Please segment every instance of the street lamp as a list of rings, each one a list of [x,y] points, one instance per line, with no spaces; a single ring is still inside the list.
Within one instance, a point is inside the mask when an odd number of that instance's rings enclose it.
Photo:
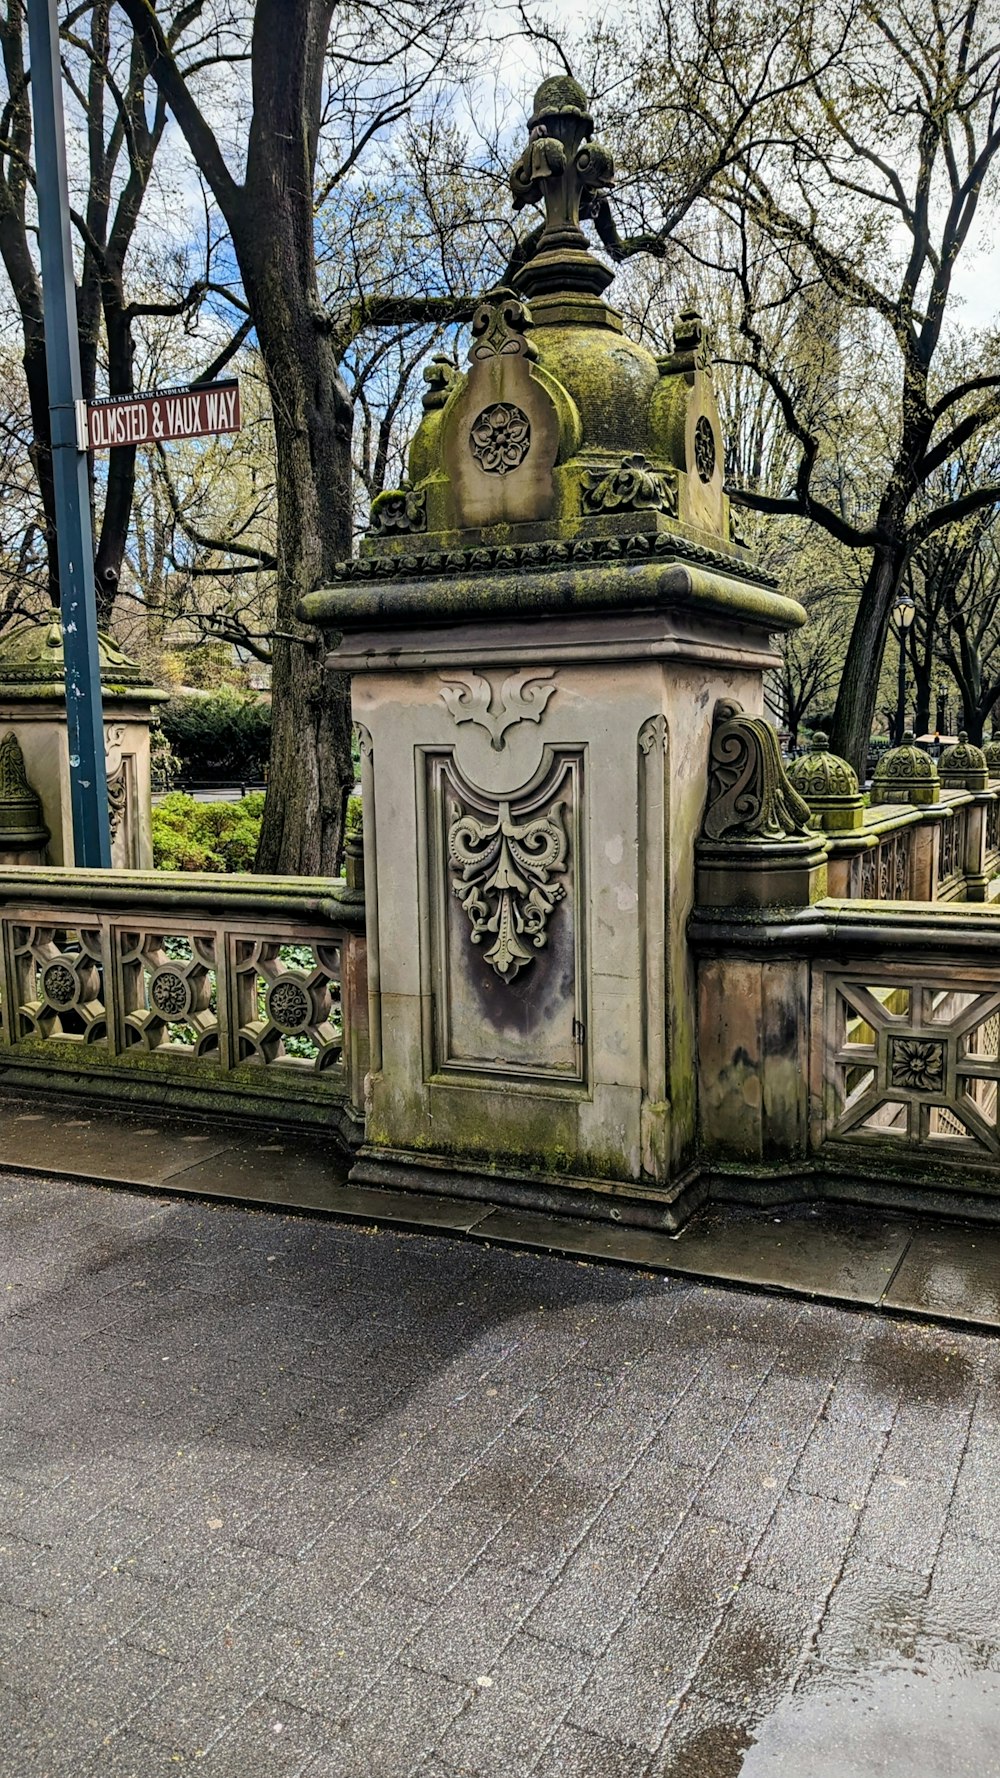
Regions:
[[[906,634],[914,621],[916,608],[913,600],[905,593],[901,593],[895,600],[892,613],[897,633],[899,649],[896,721],[896,731],[895,740],[897,745],[901,744],[905,728],[906,668],[905,642]]]

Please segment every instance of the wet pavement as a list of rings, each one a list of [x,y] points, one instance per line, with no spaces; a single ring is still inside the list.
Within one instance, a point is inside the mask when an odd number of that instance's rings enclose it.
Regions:
[[[1000,1329],[1000,1226],[881,1212],[871,1207],[819,1201],[756,1209],[731,1204],[708,1206],[675,1236],[622,1223],[517,1209],[441,1192],[395,1191],[353,1182],[326,1132],[291,1132],[178,1116],[28,1100],[4,1093],[0,1098],[0,1168],[175,1191],[229,1201],[303,1209],[361,1222],[454,1234],[483,1244],[562,1254],[799,1294],[834,1303],[865,1305],[977,1329]]]
[[[4,1778],[156,1778],[188,1769],[219,1778],[838,1778],[1000,1778],[1000,1343],[989,1334],[430,1236],[7,1174],[0,1178],[0,1633]]]

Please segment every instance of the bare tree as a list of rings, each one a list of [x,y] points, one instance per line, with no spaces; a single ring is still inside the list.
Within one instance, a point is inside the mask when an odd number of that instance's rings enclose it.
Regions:
[[[1000,31],[995,9],[971,0],[930,0],[917,13],[897,0],[878,7],[849,0],[811,0],[794,14],[760,6],[750,16],[746,50],[731,57],[733,10],[709,5],[694,14],[701,34],[718,45],[717,75],[731,116],[743,94],[750,106],[744,135],[710,182],[710,197],[729,223],[730,254],[707,262],[732,277],[741,295],[745,360],[770,387],[799,457],[789,484],[770,489],[733,485],[733,500],[770,515],[807,518],[868,559],[837,701],[833,746],[860,769],[864,763],[890,614],[907,561],[933,534],[1000,499],[1000,487],[991,479],[927,506],[918,501],[921,490],[1000,414],[1000,372],[994,347],[975,368],[953,374],[946,324],[953,302],[955,269],[972,236],[981,204],[995,194],[1000,134]],[[855,375],[877,379],[886,391],[883,449],[865,465],[867,497],[853,503],[831,497],[824,436],[789,368],[773,319],[826,292],[840,335],[855,354]],[[778,98],[758,99],[760,61],[785,73]],[[674,91],[673,76],[657,58],[657,67]]]
[[[182,316],[197,309],[203,286],[162,286],[147,299],[127,287],[127,269],[136,247],[139,218],[166,123],[166,104],[154,97],[151,114],[147,114],[149,80],[143,53],[130,28],[113,30],[113,0],[67,7],[62,26],[64,80],[79,109],[85,153],[83,201],[72,211],[81,251],[77,301],[83,392],[91,400],[101,384],[113,395],[133,393],[134,326],[141,315]],[[20,316],[32,428],[31,453],[44,515],[50,600],[56,605],[59,594],[42,292],[34,245],[32,131],[23,0],[5,0],[0,15],[0,40],[5,92],[0,128],[0,254]],[[114,450],[100,475],[102,497],[95,562],[99,615],[106,621],[118,589],[131,512],[135,462],[134,446]]]

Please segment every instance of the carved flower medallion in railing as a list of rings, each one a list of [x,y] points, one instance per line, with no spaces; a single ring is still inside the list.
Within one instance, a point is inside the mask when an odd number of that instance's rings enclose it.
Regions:
[[[100,930],[27,926],[12,928],[12,957],[17,993],[17,1036],[60,1038],[91,1044],[107,1040],[107,1015],[104,997],[104,962]]]
[[[180,1056],[209,1057],[219,1055],[219,1025],[216,1002],[217,986],[217,962],[214,939],[210,936],[121,931],[118,937],[124,996],[124,1038],[127,1047],[170,1052]]]
[[[830,973],[823,975],[828,1005],[828,1039],[824,1086],[834,1094],[826,1134],[838,1138],[914,1143],[938,1148],[959,1142],[968,1149],[1000,1154],[997,1120],[997,1092],[1000,1075],[1000,991],[993,984],[887,980],[861,980]]]
[[[280,1064],[321,1072],[339,1065],[343,1058],[343,1022],[341,1000],[341,946],[299,942],[293,945],[238,939],[234,963],[238,1016],[238,1059],[267,1065]]]

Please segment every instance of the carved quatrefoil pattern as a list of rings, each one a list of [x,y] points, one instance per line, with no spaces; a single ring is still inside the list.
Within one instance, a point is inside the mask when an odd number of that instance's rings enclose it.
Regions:
[[[900,978],[885,980],[826,975],[829,1024],[824,1086],[835,1091],[836,1101],[828,1135],[881,1143],[910,1142],[943,1150],[955,1145],[999,1155],[997,1094],[1000,1077],[1000,991],[991,985],[954,986]]]

